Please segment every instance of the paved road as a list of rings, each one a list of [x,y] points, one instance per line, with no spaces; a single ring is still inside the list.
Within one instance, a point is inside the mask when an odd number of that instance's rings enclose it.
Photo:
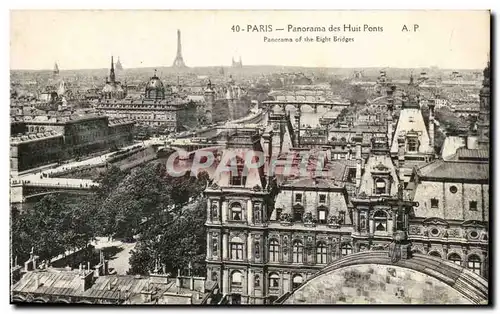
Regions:
[[[109,267],[115,269],[118,275],[125,275],[130,268],[129,261],[130,255],[130,251],[135,247],[136,243],[124,243],[120,241],[108,241],[108,239],[104,237],[98,237],[96,242],[92,243],[97,249],[113,249],[122,250],[110,257],[109,263]]]
[[[83,187],[97,185],[99,185],[91,180],[85,179],[57,178],[44,177],[43,174],[48,175],[83,166],[104,164],[111,156],[114,152],[103,154],[103,155],[80,161],[75,161],[52,168],[38,171],[33,173],[26,173],[19,176],[15,181],[29,181],[32,185],[49,186],[57,186],[80,187],[81,184]],[[136,146],[147,147],[155,143],[163,143],[159,138],[153,138],[148,140],[121,148],[122,151]]]

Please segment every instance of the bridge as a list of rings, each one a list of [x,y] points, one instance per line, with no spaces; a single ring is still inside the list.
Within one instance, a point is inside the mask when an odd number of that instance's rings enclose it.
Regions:
[[[414,254],[411,258],[394,261],[390,259],[388,251],[365,251],[348,255],[327,266],[292,291],[281,296],[274,302],[280,304],[335,304],[381,303],[386,304],[488,304],[488,283],[486,279],[467,269],[450,261],[424,254]]]
[[[23,203],[32,198],[44,196],[49,194],[60,193],[83,194],[88,194],[93,192],[93,189],[99,186],[99,184],[91,180],[81,179],[51,178],[43,178],[32,181],[30,180],[11,180],[11,203]]]
[[[273,110],[277,106],[281,107],[284,112],[287,106],[293,106],[296,110],[301,111],[303,107],[308,106],[314,110],[314,113],[317,113],[319,107],[326,108],[332,111],[334,108],[338,108],[342,109],[350,106],[350,102],[345,102],[337,101],[339,102],[319,101],[297,100],[269,100],[267,101],[263,101],[262,105],[267,107],[268,110]]]

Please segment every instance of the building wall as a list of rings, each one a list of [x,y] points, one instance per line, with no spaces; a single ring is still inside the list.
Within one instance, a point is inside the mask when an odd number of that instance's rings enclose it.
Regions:
[[[317,208],[322,205],[327,207],[328,211],[327,215],[334,215],[338,216],[340,211],[341,212],[347,213],[348,210],[346,202],[346,197],[344,193],[337,191],[315,191],[293,190],[283,190],[276,196],[275,208],[281,208],[283,213],[293,214],[293,205],[302,205],[304,208],[304,213],[310,213],[317,217]],[[302,197],[302,202],[296,202],[296,198],[299,193]],[[325,203],[320,203],[320,195],[325,195]],[[272,219],[278,219],[281,217],[276,217],[276,211],[271,215]]]
[[[126,123],[114,125],[109,125],[108,117],[100,117],[93,119],[88,119],[76,120],[65,123],[49,123],[37,124],[33,123],[26,126],[33,132],[41,132],[51,130],[58,130],[61,136],[39,137],[39,138],[11,143],[11,150],[10,154],[12,171],[22,171],[61,160],[69,159],[74,156],[83,155],[95,152],[107,150],[112,146],[120,147],[129,144],[133,142],[133,132],[132,134],[133,123]]]
[[[39,138],[39,139],[15,143],[11,143],[11,169],[17,169],[18,171],[22,171],[56,161],[64,157],[64,141],[62,136],[55,137]]]
[[[246,192],[233,196],[214,195],[206,191],[208,196],[207,243],[207,280],[216,281],[222,289],[223,294],[240,294],[242,303],[259,304],[265,303],[268,297],[276,297],[293,289],[294,278],[303,281],[330,262],[342,256],[341,247],[345,246],[348,252],[352,252],[350,236],[346,228],[330,228],[325,225],[307,225],[302,222],[281,223],[269,213],[263,196],[251,195]],[[328,204],[333,209],[347,209],[343,195],[338,192],[327,193]],[[318,192],[302,192],[308,194],[304,196],[305,208],[311,208],[317,203]],[[231,207],[236,201],[241,205],[242,221],[231,220]],[[260,221],[256,213],[258,203],[263,207]],[[290,190],[285,196],[291,206],[293,195]],[[240,282],[234,282],[233,276],[239,277],[235,272],[241,276]],[[272,241],[277,244],[271,252],[270,245]],[[236,252],[240,244],[241,251]]]
[[[419,206],[414,208],[416,217],[436,217],[451,220],[461,220],[465,221],[469,220],[488,221],[489,203],[489,184],[464,183],[423,181],[418,184],[415,193],[414,200],[419,203]],[[477,201],[477,211],[469,210],[470,201]],[[434,198],[439,201],[437,208],[432,208],[430,200]]]

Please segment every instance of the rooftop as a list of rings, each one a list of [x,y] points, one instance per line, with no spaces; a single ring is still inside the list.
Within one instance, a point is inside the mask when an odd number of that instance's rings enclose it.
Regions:
[[[422,167],[417,170],[418,175],[422,178],[450,180],[472,180],[489,181],[489,164],[486,162],[462,161],[452,161],[436,160]]]

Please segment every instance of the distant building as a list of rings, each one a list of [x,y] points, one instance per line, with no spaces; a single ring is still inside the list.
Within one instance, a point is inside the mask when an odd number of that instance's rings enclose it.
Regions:
[[[232,61],[232,67],[235,68],[242,68],[243,66],[242,60],[240,55],[239,60],[240,61],[235,61],[233,56]]]
[[[146,84],[142,99],[109,99],[105,98],[99,101],[95,108],[99,111],[112,118],[126,118],[130,120],[136,121],[136,123],[153,127],[161,127],[167,132],[174,132],[178,130],[182,124],[180,116],[185,111],[196,111],[196,108],[191,108],[190,101],[177,94],[173,94],[171,86],[165,86],[161,80],[156,74],[156,69],[154,74]]]
[[[33,118],[25,117],[23,122],[26,132],[10,137],[10,152],[11,172],[15,173],[47,164],[61,161],[76,156],[80,156],[100,151],[105,151],[112,147],[120,147],[132,143],[134,122],[126,119],[111,119],[103,115],[86,114],[82,116],[41,116]]]
[[[120,60],[119,56],[118,59],[116,63],[116,70],[121,71],[123,70],[123,67],[120,61]]]
[[[53,75],[55,76],[59,75],[59,68],[57,63],[54,64]]]
[[[107,78],[106,83],[102,90],[102,95],[104,99],[121,99],[125,98],[126,94],[126,90],[124,90],[120,82],[116,80],[116,76],[114,68],[113,55],[111,58],[111,66],[110,71],[109,78]]]

